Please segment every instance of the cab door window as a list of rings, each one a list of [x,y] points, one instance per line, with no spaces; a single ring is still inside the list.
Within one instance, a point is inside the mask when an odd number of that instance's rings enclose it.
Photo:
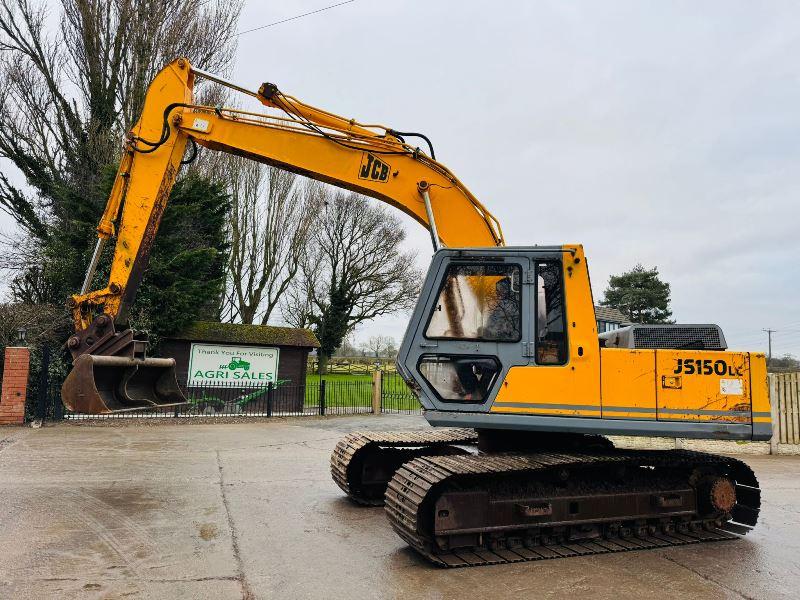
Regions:
[[[484,402],[500,371],[500,365],[495,356],[482,356],[423,355],[420,360],[418,367],[420,373],[434,390],[439,398],[446,402],[464,402],[477,403]]]
[[[494,342],[516,342],[521,340],[521,270],[518,265],[498,264],[469,265],[465,264],[451,264],[448,269],[425,331],[425,336],[430,339],[468,340]]]
[[[537,283],[535,336],[536,348],[536,363],[543,365],[559,365],[567,363],[567,349],[566,326],[563,286],[561,263],[558,261],[536,262],[536,279]]]

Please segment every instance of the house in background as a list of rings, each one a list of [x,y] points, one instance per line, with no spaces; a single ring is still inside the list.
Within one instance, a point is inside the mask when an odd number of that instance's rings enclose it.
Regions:
[[[617,309],[613,308],[595,305],[595,311],[597,326],[597,332],[600,333],[616,330],[631,324],[627,317]]]

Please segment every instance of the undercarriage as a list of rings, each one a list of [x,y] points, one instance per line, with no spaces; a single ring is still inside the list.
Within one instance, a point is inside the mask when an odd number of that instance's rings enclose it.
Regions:
[[[733,458],[683,450],[647,451],[615,449],[608,439],[597,436],[562,436],[561,447],[553,437],[542,438],[540,444],[516,442],[510,432],[435,429],[422,432],[350,434],[338,444],[331,461],[334,480],[354,501],[368,505],[384,504],[391,526],[410,546],[436,565],[456,567],[547,559],[735,539],[755,526],[760,508],[760,491],[754,474],[746,464]]]
[[[389,481],[401,465],[417,457],[440,455],[467,454],[467,448],[477,446],[479,435],[472,429],[447,429],[443,428],[413,432],[357,432],[349,434],[339,441],[331,457],[331,474],[338,486],[356,503],[369,506],[380,506],[384,504],[384,497]]]

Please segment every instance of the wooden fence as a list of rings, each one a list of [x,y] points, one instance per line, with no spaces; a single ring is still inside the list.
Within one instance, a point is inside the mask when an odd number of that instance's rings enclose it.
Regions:
[[[327,364],[326,374],[351,375],[370,375],[377,371],[388,372],[396,372],[395,359],[367,357],[356,357],[352,358],[342,357],[332,357]],[[318,371],[318,362],[316,356],[309,356],[307,364],[307,373],[315,373]]]
[[[773,432],[772,445],[783,444],[800,444],[800,371],[791,373],[770,373],[769,378]]]

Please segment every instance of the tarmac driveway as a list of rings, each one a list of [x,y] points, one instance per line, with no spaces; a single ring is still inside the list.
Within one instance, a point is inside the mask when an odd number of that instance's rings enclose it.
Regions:
[[[232,424],[182,424],[99,426],[66,424],[38,429],[0,428],[0,598],[565,598],[798,598],[800,589],[800,457],[742,456],[754,469],[764,488],[760,526],[744,539],[713,544],[468,569],[446,570],[429,566],[408,549],[389,527],[381,508],[360,508],[347,501],[329,477],[328,462],[331,450],[342,433],[357,429],[406,429],[427,427],[420,416],[358,416],[331,418],[271,419]]]

